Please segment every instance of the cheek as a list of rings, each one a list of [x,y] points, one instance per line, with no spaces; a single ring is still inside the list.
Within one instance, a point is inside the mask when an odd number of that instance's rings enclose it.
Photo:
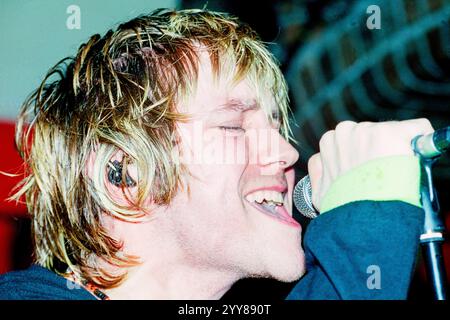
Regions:
[[[179,127],[179,133],[181,138],[181,142],[176,152],[180,151],[180,161],[186,165],[244,165],[249,161],[247,138],[244,134],[234,136],[226,133],[215,128],[204,128],[201,120],[193,123],[183,125]]]
[[[242,234],[246,229],[246,217],[241,195],[241,178],[246,167],[242,165],[199,165],[188,167],[192,172],[189,182],[190,196],[180,203],[180,211],[184,211],[179,216],[179,232],[183,234],[184,242],[195,243],[202,247],[222,247],[231,240]]]
[[[193,177],[189,179],[190,196],[184,195],[179,198],[177,207],[174,214],[174,223],[178,239],[183,246],[187,246],[199,255],[214,255],[213,251],[225,252],[233,244],[241,242],[241,237],[248,233],[248,225],[244,207],[238,190],[243,168],[229,165],[214,166],[210,165],[207,166],[191,166],[191,170],[196,172],[198,178]]]
[[[208,204],[208,207],[215,206],[221,206],[225,205],[234,207],[236,203],[240,200],[242,192],[241,182],[246,166],[244,165],[224,165],[202,165],[190,166],[191,177],[189,180],[189,184],[191,196],[190,203],[197,205],[204,205]]]
[[[183,157],[188,174],[186,180],[190,193],[190,197],[180,201],[180,210],[185,212],[184,217],[180,217],[193,228],[200,229],[208,229],[214,224],[217,230],[217,224],[223,225],[221,229],[236,226],[243,216],[242,211],[243,210],[241,181],[247,166],[248,158],[246,150],[246,140],[244,136],[234,137],[227,137],[215,131],[205,131],[200,141],[189,145],[183,144],[184,150],[189,150],[189,153],[184,152],[185,155],[189,154],[195,157]]]
[[[222,198],[231,194],[238,195],[241,190],[241,179],[248,163],[248,158],[247,145],[245,136],[229,137],[209,131],[205,134],[201,143],[197,143],[193,152],[195,155],[194,161],[184,163],[191,174],[190,180],[196,183],[199,190],[213,198],[217,197]]]

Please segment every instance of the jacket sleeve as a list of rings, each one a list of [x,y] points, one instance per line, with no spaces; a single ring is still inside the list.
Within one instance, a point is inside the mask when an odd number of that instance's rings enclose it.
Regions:
[[[294,288],[287,298],[298,300],[334,299],[407,299],[409,284],[413,274],[424,215],[421,208],[402,201],[372,201],[366,200],[353,202],[337,207],[313,220],[309,225],[305,235],[304,244],[307,272]]]

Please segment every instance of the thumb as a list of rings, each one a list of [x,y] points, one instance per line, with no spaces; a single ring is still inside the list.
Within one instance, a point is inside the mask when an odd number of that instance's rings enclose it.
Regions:
[[[309,158],[308,163],[308,172],[311,184],[312,194],[312,203],[316,209],[320,208],[319,198],[321,179],[322,181],[323,167],[321,157],[319,152]]]

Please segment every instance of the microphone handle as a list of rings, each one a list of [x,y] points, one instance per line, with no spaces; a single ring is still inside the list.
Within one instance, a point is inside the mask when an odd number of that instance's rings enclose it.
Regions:
[[[446,284],[446,274],[445,265],[443,260],[442,245],[442,241],[429,241],[427,242],[421,243],[422,248],[422,252],[426,263],[426,267],[428,279],[430,280],[434,295],[435,300],[446,300],[447,296],[445,282]]]
[[[422,158],[428,159],[436,157],[440,155],[450,148],[450,127],[446,127],[437,130],[433,133],[426,135],[422,135],[415,137],[412,141],[412,147],[415,153]]]

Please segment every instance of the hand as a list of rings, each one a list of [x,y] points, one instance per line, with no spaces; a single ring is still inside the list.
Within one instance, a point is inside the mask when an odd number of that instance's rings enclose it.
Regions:
[[[322,137],[320,141],[320,152],[312,156],[308,162],[308,169],[311,182],[313,206],[320,211],[321,201],[331,185],[338,177],[357,166],[378,158],[396,155],[414,155],[411,145],[411,141],[415,136],[431,133],[435,131],[427,119],[414,119],[412,120],[381,122],[377,123],[371,122],[364,122],[358,123],[351,121],[345,121],[338,124],[335,130],[328,131]]]

